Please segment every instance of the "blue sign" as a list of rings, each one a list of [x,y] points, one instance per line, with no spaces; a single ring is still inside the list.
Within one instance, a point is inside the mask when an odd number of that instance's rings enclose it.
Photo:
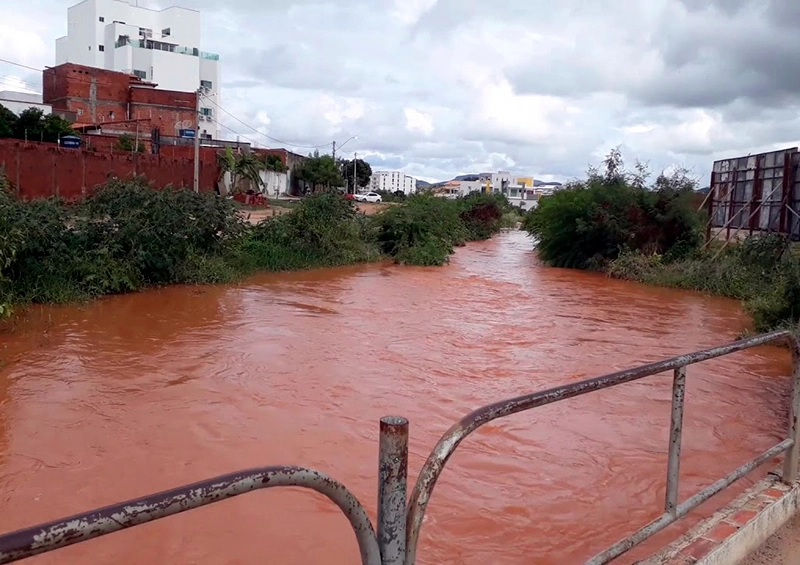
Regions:
[[[70,148],[80,148],[81,142],[80,138],[76,136],[62,136],[59,143],[61,147]]]
[[[179,135],[180,137],[189,138],[194,138],[196,134],[196,130],[192,129],[180,129],[179,131]]]

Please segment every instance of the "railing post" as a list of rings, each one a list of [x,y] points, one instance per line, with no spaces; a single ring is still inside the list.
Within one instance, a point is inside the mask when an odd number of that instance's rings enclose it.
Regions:
[[[377,536],[383,565],[404,565],[406,549],[406,528],[408,448],[409,423],[405,417],[385,417],[380,420]]]
[[[677,511],[682,434],[685,392],[686,366],[675,368],[673,378],[671,419],[666,491],[665,510],[670,515],[675,516]]]
[[[800,417],[800,344],[795,336],[791,336],[789,339],[792,357],[792,393],[790,399],[789,430],[788,439],[793,440],[794,444],[786,451],[782,478],[782,482],[792,486],[797,479],[798,469],[798,456],[800,452],[800,427],[798,424],[798,417]]]

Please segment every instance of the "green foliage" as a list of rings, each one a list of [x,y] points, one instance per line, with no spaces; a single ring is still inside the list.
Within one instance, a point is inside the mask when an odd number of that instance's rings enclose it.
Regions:
[[[358,188],[363,189],[369,185],[372,175],[372,169],[369,163],[361,159],[355,159],[355,167],[353,160],[341,160],[340,165],[343,175],[345,185],[350,193],[354,193],[358,192]],[[357,184],[356,188],[353,185],[354,171]]]
[[[488,198],[471,198],[455,201],[427,196],[414,197],[372,218],[359,213],[353,201],[333,192],[315,194],[296,204],[290,213],[266,219],[254,227],[244,221],[233,201],[210,194],[197,194],[190,190],[152,190],[142,178],[131,181],[111,181],[91,197],[73,207],[56,200],[15,201],[9,192],[0,191],[0,315],[7,316],[13,304],[32,302],[55,303],[133,291],[150,286],[177,283],[216,283],[229,281],[259,270],[278,271],[342,265],[379,260],[387,255],[399,262],[421,265],[439,265],[445,263],[456,245],[487,235],[502,212],[486,214],[486,207],[501,206]]]
[[[273,170],[268,168],[266,159],[262,159],[252,153],[235,153],[231,147],[226,147],[224,151],[217,154],[217,161],[220,167],[221,175],[228,173],[230,177],[230,188],[232,193],[242,193],[251,188],[260,189],[264,184],[260,174],[264,170]],[[278,156],[278,165],[283,165]],[[275,166],[274,162],[270,161]]]
[[[286,166],[278,155],[266,155],[264,159],[264,166],[265,170],[269,171],[273,171],[279,173],[284,173],[288,171],[288,167]]]
[[[251,269],[284,270],[315,267],[343,265],[376,260],[380,255],[377,247],[366,234],[366,218],[357,211],[352,201],[334,193],[322,193],[306,198],[290,213],[267,219],[255,226],[244,245],[245,255]]]
[[[76,135],[69,122],[54,114],[45,116],[42,110],[37,108],[29,108],[25,110],[17,117],[5,107],[0,106],[0,138],[9,137],[31,141],[58,142],[63,135]]]
[[[462,209],[460,217],[469,235],[469,240],[484,240],[489,238],[501,229],[501,222],[504,212],[512,207],[504,195],[486,194],[478,192],[474,192],[461,199],[455,201]]]
[[[123,134],[118,137],[116,147],[120,150],[130,152],[134,152],[134,147],[136,144],[134,137],[129,134]],[[145,146],[143,142],[139,142],[136,148],[136,152],[143,153],[145,150]]]
[[[374,218],[377,239],[382,251],[397,262],[424,266],[441,265],[447,262],[455,247],[470,241],[487,239],[501,230],[504,213],[512,208],[504,196],[475,193],[463,198],[453,200],[426,194],[420,194],[408,197],[403,205],[390,207]]]
[[[553,266],[577,268],[602,268],[608,261],[616,259],[625,249],[647,253],[670,254],[673,259],[691,253],[702,242],[701,219],[692,206],[693,182],[682,170],[669,176],[662,174],[650,190],[644,186],[648,173],[640,163],[633,173],[624,170],[621,156],[615,150],[606,159],[604,174],[592,169],[587,180],[570,186],[540,200],[537,208],[528,215],[523,226],[538,242],[537,248],[541,259]]]
[[[203,262],[209,257],[221,257],[232,250],[247,229],[231,203],[215,196],[168,188],[162,191],[153,191],[141,180],[124,182],[113,181],[95,195],[72,209],[55,200],[40,200],[27,203],[6,200],[0,215],[11,225],[3,232],[17,234],[11,260],[8,264],[5,287],[14,302],[63,302],[106,294],[132,291],[146,286],[176,282],[208,282],[220,279],[203,275]]]
[[[344,180],[337,164],[333,157],[329,155],[320,155],[319,152],[315,152],[303,161],[301,165],[296,169],[296,173],[299,179],[303,180],[311,186],[312,192],[316,192],[320,188],[327,190],[340,187],[344,185]]]
[[[16,114],[1,104],[0,105],[0,138],[5,138],[14,137],[18,120]]]
[[[782,235],[769,234],[762,236],[752,236],[739,245],[731,246],[718,256],[715,251],[700,251],[675,261],[658,255],[647,255],[637,252],[626,252],[610,263],[608,271],[609,276],[663,286],[696,290],[711,294],[742,300],[753,321],[756,331],[766,331],[779,327],[796,325],[800,319],[800,257],[786,251],[788,242]]]
[[[409,198],[405,205],[391,207],[375,217],[377,237],[382,252],[393,258],[398,262],[417,265],[441,265],[447,262],[456,245],[464,244],[468,237],[468,233],[460,217],[460,208],[454,201],[427,195],[416,195]]]
[[[390,203],[394,203],[405,202],[409,196],[402,191],[397,191],[393,192],[381,190],[374,191],[381,196],[382,202]]]

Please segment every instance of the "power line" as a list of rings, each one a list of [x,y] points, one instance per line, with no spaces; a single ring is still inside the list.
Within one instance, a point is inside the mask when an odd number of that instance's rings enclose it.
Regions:
[[[208,97],[204,98],[235,120],[256,133],[274,142],[293,147],[298,148],[313,149],[317,149],[329,146],[332,143],[327,143],[319,145],[310,146],[295,144],[278,139],[265,134],[254,127],[246,123],[228,111],[213,100]]]
[[[43,70],[28,66],[23,64],[8,60],[0,58],[0,62],[8,63],[9,64],[30,70],[31,70],[39,72],[43,72]]]

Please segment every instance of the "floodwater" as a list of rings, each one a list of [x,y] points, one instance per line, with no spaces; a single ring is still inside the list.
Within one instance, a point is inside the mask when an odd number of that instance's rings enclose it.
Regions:
[[[35,308],[0,341],[0,531],[4,532],[240,469],[264,465],[295,464],[319,469],[346,483],[375,517],[378,419],[384,415],[403,415],[411,420],[410,468],[413,479],[439,436],[459,417],[482,404],[735,340],[747,322],[736,302],[607,279],[597,274],[541,267],[523,233],[513,232],[459,249],[449,267],[407,268],[385,264],[257,277],[237,286],[172,287],[75,306]],[[492,422],[468,438],[450,460],[431,499],[418,554],[420,564],[569,564],[581,562],[657,516],[663,506],[671,376],[664,374]],[[29,564],[307,564],[348,565],[358,562],[357,544],[345,518],[323,497],[301,489],[267,489],[30,559]],[[771,346],[689,368],[681,494],[684,499],[779,441],[786,425],[789,352]],[[726,493],[668,531],[667,540],[733,496]]]

